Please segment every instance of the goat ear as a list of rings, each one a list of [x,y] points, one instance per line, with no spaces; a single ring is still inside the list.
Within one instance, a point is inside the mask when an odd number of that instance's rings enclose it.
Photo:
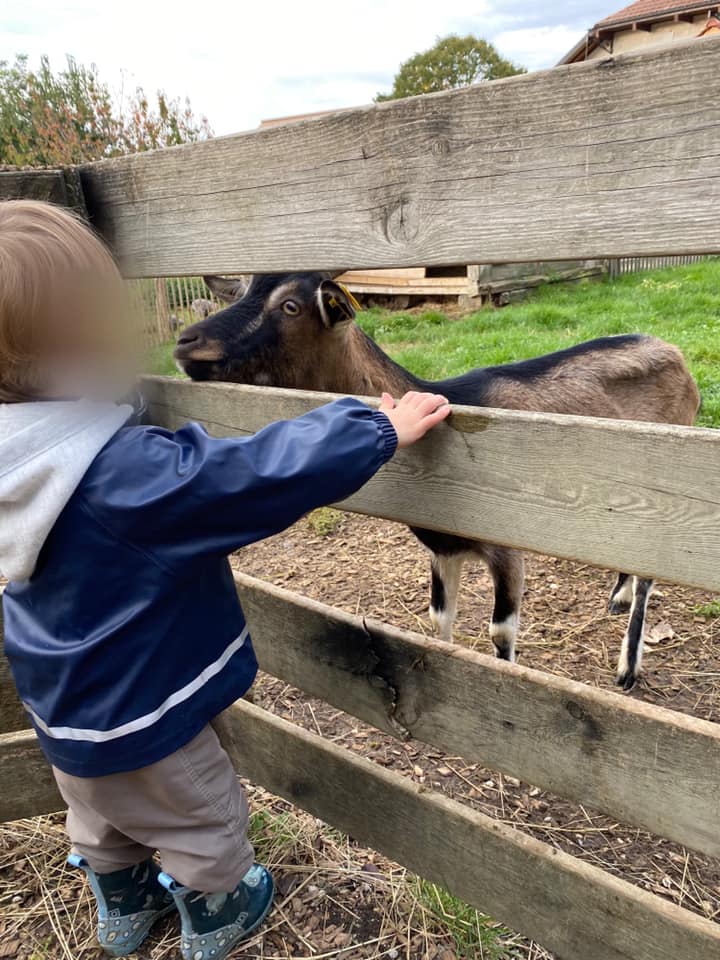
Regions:
[[[242,298],[247,289],[248,285],[245,280],[238,278],[225,278],[217,276],[204,276],[204,281],[209,290],[219,299],[228,303],[232,303]]]
[[[361,307],[351,293],[343,286],[332,280],[325,280],[320,284],[317,295],[319,308],[323,322],[328,327],[333,327],[339,323],[351,321],[355,318],[356,310]]]

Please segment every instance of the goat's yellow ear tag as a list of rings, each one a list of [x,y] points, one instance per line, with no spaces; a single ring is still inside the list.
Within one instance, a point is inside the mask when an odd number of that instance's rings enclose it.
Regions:
[[[338,286],[342,289],[351,305],[356,311],[360,311],[362,309],[360,304],[358,301],[345,285],[339,283]]]

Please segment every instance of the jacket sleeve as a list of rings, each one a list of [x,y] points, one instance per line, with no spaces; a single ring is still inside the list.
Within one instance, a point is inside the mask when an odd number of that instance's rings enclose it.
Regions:
[[[388,417],[349,397],[329,404],[293,420],[276,422],[246,439],[212,439],[199,424],[191,423],[174,433],[155,428],[130,428],[97,459],[83,491],[87,505],[112,532],[171,566],[199,555],[224,554],[284,530],[311,509],[346,498],[365,484],[396,451],[397,435]]]

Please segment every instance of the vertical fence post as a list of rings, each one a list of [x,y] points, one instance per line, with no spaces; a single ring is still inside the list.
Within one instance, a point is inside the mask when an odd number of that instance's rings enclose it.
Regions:
[[[169,316],[170,312],[168,299],[166,278],[156,278],[155,283],[155,303],[158,335],[161,342],[168,339],[168,333],[170,329]]]

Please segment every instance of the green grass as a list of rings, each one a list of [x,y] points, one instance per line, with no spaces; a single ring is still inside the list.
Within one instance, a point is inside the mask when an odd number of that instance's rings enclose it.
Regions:
[[[173,353],[175,342],[172,341],[167,343],[151,347],[148,354],[146,362],[146,369],[148,373],[164,376],[181,376],[173,358]]]
[[[271,860],[278,849],[283,852],[295,848],[302,838],[302,821],[292,813],[276,813],[264,808],[250,814],[249,835],[255,847],[258,858],[264,860]]]
[[[339,511],[329,507],[321,507],[310,513],[306,519],[316,536],[325,538],[335,532],[341,523],[344,515]]]
[[[704,397],[699,423],[706,426],[720,426],[720,259],[657,271],[628,275],[613,281],[590,281],[574,286],[549,285],[541,288],[525,302],[501,309],[480,311],[460,320],[448,322],[443,314],[434,310],[419,314],[391,314],[375,310],[361,315],[362,327],[385,347],[394,359],[422,378],[435,379],[456,375],[472,368],[529,358],[599,336],[632,332],[653,334],[678,345],[683,351]]]
[[[512,955],[502,941],[502,937],[508,934],[507,930],[495,924],[472,907],[440,887],[423,879],[416,878],[414,882],[414,892],[421,905],[449,932],[455,942],[458,956],[470,960],[509,960]]]
[[[393,313],[376,309],[364,312],[358,318],[362,327],[400,363],[422,378],[435,379],[456,375],[477,366],[486,366],[532,357],[599,336],[631,332],[650,333],[675,343],[683,350],[704,398],[699,425],[720,426],[720,259],[673,268],[624,276],[614,281],[588,281],[574,285],[546,285],[524,302],[501,309],[485,309],[458,320],[450,320],[439,310],[408,313]],[[175,374],[170,346],[156,348],[151,359],[153,372]]]
[[[715,600],[694,607],[694,612],[698,615],[711,619],[720,618],[720,599],[715,599]]]

